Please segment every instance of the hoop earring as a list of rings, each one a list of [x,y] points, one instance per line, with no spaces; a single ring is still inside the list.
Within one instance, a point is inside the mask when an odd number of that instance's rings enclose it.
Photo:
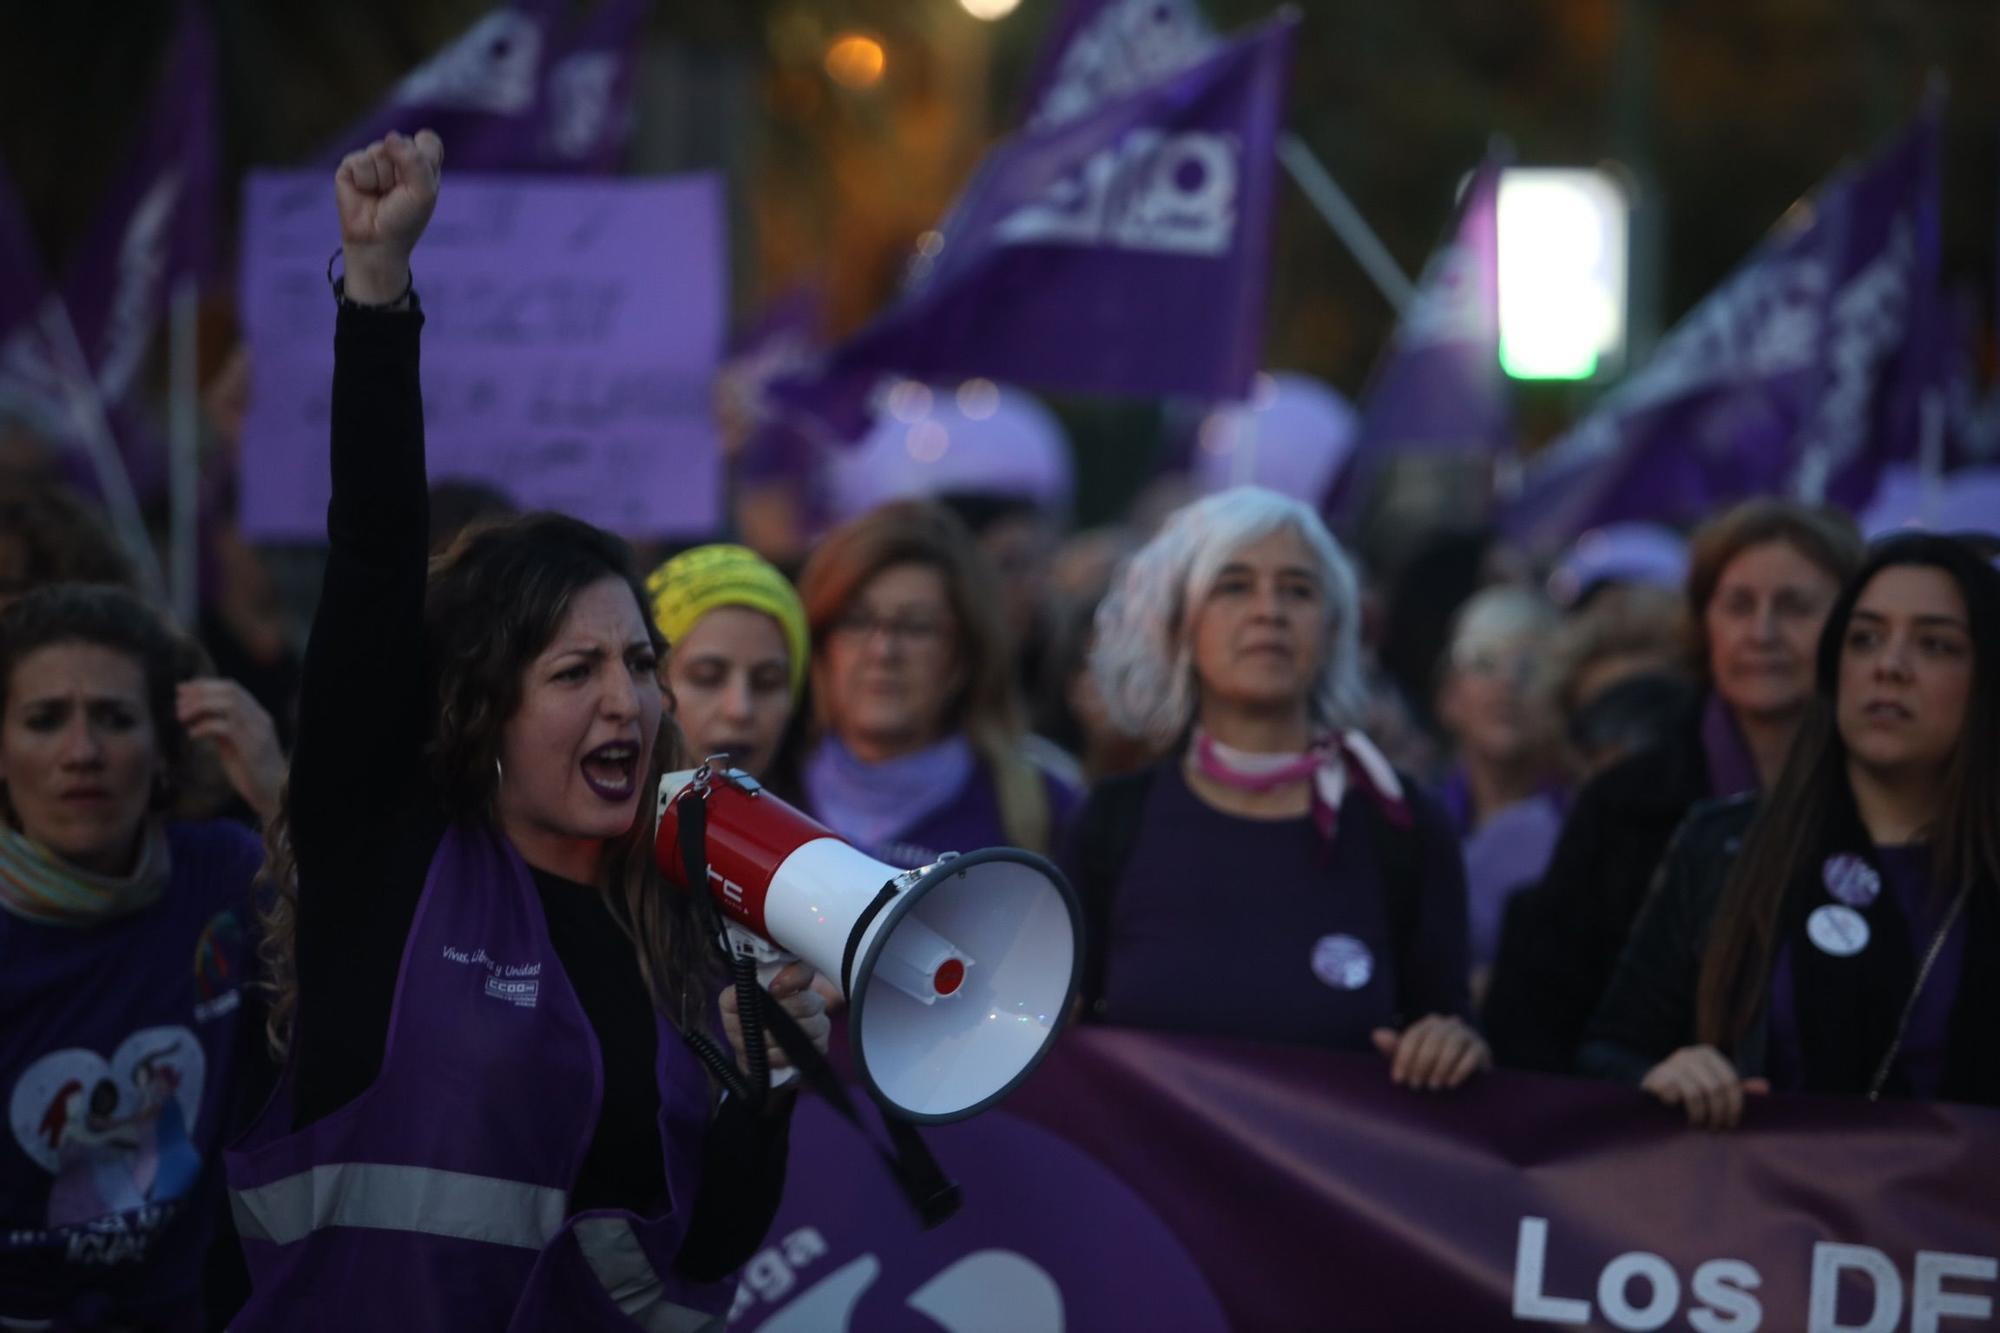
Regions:
[[[500,757],[496,755],[494,763],[495,767],[496,781],[496,796],[501,785],[504,785],[504,769]]]

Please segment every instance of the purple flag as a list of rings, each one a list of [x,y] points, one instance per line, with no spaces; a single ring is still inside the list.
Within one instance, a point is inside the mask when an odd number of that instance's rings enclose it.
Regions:
[[[408,134],[425,127],[436,130],[446,142],[449,162],[455,170],[607,173],[616,169],[630,135],[635,50],[651,0],[605,0],[575,30],[560,32],[557,21],[565,0],[522,0],[496,8],[402,80],[377,110],[337,138],[320,162],[327,166],[393,130]]]
[[[216,159],[214,95],[216,68],[213,36],[201,5],[183,0],[179,22],[134,153],[66,266],[61,287],[77,335],[108,408],[124,403],[162,317],[173,285],[183,277],[206,278],[214,269]]]
[[[68,443],[80,429],[73,404],[83,377],[76,372],[74,359],[58,360],[59,345],[51,336],[52,325],[58,329],[68,316],[46,280],[44,267],[24,211],[6,173],[0,169],[0,414],[19,419],[38,435],[54,442]]]
[[[1667,336],[1649,362],[1604,399],[1588,417],[1532,461],[1521,493],[1502,518],[1508,532],[1536,547],[1556,547],[1585,529],[1620,519],[1649,519],[1687,526],[1741,497],[1782,494],[1861,509],[1885,463],[1916,454],[1915,414],[1908,406],[1929,373],[1923,338],[1913,336],[1924,303],[1936,288],[1939,257],[1938,159],[1940,108],[1933,102],[1910,130],[1873,160],[1840,174],[1788,213],[1771,236]]]
[[[134,488],[143,495],[161,484],[165,459],[130,396],[177,281],[209,277],[214,261],[216,154],[214,37],[201,4],[185,0],[135,144],[95,217],[67,261],[59,286],[53,286],[10,190],[0,184],[0,311],[0,398],[51,440],[70,447],[98,429],[88,400],[93,396],[116,433]]]
[[[25,211],[8,175],[0,164],[0,344],[12,336],[20,327],[33,321],[47,294],[45,271]]]
[[[842,438],[855,439],[865,426],[867,396],[878,378],[892,372],[931,382],[981,376],[1040,389],[1134,396],[1178,394],[1215,399],[1245,398],[1260,359],[1275,163],[1274,148],[1295,21],[1288,15],[1255,28],[1203,62],[1052,129],[1027,131],[995,148],[919,259],[903,300],[833,352],[819,376],[780,387],[785,397],[818,413]]]
[[[1044,45],[1032,83],[1024,123],[1037,130],[1068,123],[1115,99],[1181,72],[1214,54],[1224,43],[1199,12],[1194,0],[1071,0]]]
[[[1499,362],[1497,203],[1505,156],[1494,151],[1481,163],[1466,186],[1449,236],[1424,267],[1414,299],[1403,316],[1363,398],[1353,465],[1343,472],[1334,504],[1342,508],[1359,496],[1381,468],[1395,456],[1422,453],[1497,454],[1512,442],[1512,416],[1506,381]]]
[[[810,372],[822,352],[820,329],[823,318],[823,294],[815,287],[802,287],[788,290],[767,304],[758,314],[731,337],[717,382],[718,405],[726,426],[734,434],[748,434],[781,413],[781,405],[770,399],[769,386],[778,379]]]

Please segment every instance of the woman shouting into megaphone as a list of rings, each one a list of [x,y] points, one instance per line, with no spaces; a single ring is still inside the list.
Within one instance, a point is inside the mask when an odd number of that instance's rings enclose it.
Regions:
[[[661,649],[618,539],[560,514],[535,514],[467,532],[426,573],[427,505],[418,351],[423,320],[408,261],[437,201],[443,144],[431,133],[386,138],[342,162],[335,180],[345,264],[336,329],[327,571],[304,668],[299,741],[272,870],[280,892],[270,936],[280,991],[273,1036],[290,1042],[286,1084],[229,1163],[235,1210],[256,1288],[235,1329],[696,1329],[718,1321],[734,1290],[725,1279],[759,1244],[781,1191],[787,1122],[782,1098],[761,1113],[718,1097],[682,1034],[729,1022],[734,1009],[691,897],[662,883],[651,854],[650,793],[681,756],[655,675]],[[800,968],[772,988],[819,1042],[827,1024]]]

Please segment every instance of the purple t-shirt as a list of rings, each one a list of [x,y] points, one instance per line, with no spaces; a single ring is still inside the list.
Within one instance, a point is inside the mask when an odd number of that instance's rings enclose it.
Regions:
[[[1101,1019],[1109,1023],[1209,1035],[1292,1042],[1348,1051],[1371,1050],[1370,1031],[1435,1012],[1465,1014],[1467,1007],[1466,897],[1457,841],[1437,806],[1426,797],[1413,800],[1421,849],[1421,883],[1393,887],[1419,896],[1412,937],[1400,960],[1392,943],[1391,918],[1373,812],[1356,813],[1365,796],[1349,794],[1331,844],[1323,839],[1310,816],[1265,821],[1223,813],[1195,796],[1178,764],[1166,764],[1151,785],[1109,913]],[[1398,1015],[1399,981],[1412,1011]]]
[[[147,1323],[174,1315],[198,1316],[203,1257],[222,1203],[216,1150],[226,1134],[240,1047],[239,1028],[254,945],[251,882],[262,861],[262,843],[243,827],[219,822],[168,824],[170,881],[160,899],[131,916],[92,927],[66,927],[30,922],[0,912],[0,1079],[4,1079],[11,1131],[0,1146],[0,1316]]]
[[[1473,828],[1471,788],[1463,767],[1453,769],[1437,795],[1460,840],[1465,862],[1469,905],[1472,961],[1478,967],[1490,967],[1496,957],[1505,908],[1514,893],[1539,881],[1547,868],[1563,827],[1565,799],[1561,790],[1552,786],[1494,812],[1481,824]]]
[[[1962,914],[1943,946],[1918,998],[1892,1071],[1906,1075],[1913,1096],[1922,1099],[1936,1098],[1943,1081],[1952,1013],[1964,968],[1966,928]],[[1919,969],[1950,904],[1932,895],[1929,868],[1931,849],[1925,844],[1902,846],[1879,846],[1874,849],[1875,861],[1883,873],[1884,885],[1910,924],[1911,946]],[[1804,1083],[1801,1035],[1790,943],[1780,948],[1773,970],[1770,997],[1770,1074],[1774,1088],[1800,1091]]]

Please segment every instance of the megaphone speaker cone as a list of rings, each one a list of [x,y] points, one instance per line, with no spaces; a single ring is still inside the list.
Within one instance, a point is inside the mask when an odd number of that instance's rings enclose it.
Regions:
[[[871,1092],[891,1111],[919,1123],[949,1122],[975,1114],[998,1101],[1028,1076],[1046,1054],[1073,1000],[1078,979],[1080,915],[1073,892],[1047,860],[1016,848],[995,848],[941,861],[893,898],[863,935],[851,998],[851,1043],[858,1071]],[[955,954],[923,972],[924,986],[909,985],[909,972],[894,960],[928,959],[934,951],[932,940],[944,942]]]

